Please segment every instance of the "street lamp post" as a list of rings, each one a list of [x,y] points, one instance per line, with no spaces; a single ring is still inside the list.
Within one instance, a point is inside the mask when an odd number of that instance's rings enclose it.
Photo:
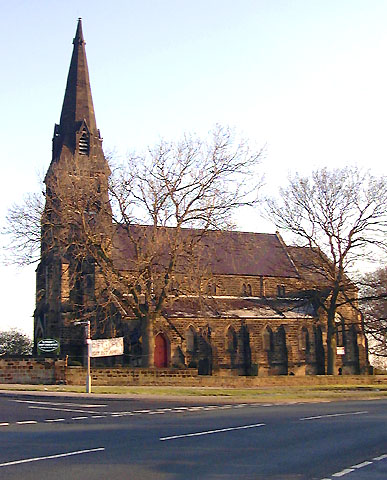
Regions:
[[[85,332],[86,354],[86,364],[87,368],[86,379],[86,393],[91,393],[91,373],[90,362],[92,342],[91,337],[90,322],[89,320],[87,321],[82,321],[74,322],[74,325],[81,325],[85,326]]]

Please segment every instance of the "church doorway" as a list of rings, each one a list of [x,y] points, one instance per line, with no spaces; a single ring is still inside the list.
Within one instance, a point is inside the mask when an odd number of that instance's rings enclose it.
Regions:
[[[168,346],[167,341],[165,337],[161,332],[155,338],[154,362],[155,368],[164,368],[168,366]]]

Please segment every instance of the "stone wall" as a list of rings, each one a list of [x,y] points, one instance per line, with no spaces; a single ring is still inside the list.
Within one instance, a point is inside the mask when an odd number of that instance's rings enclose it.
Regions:
[[[127,368],[123,367],[119,368],[112,368],[107,367],[103,368],[91,368],[92,385],[103,386],[107,386],[111,385],[116,386],[147,385],[195,385],[201,377],[198,377],[196,369],[157,369]],[[86,371],[83,367],[67,367],[66,376],[66,383],[69,385],[81,385],[85,383]]]
[[[46,358],[20,357],[10,357],[0,357],[0,383],[7,384],[30,384],[34,385],[43,384],[47,385],[65,383],[66,371],[66,360],[62,359]]]
[[[120,367],[114,368],[107,367],[103,368],[91,368],[92,384],[96,386],[135,386],[139,385],[178,386],[185,387],[192,386],[218,388],[257,388],[265,386],[331,385],[352,384],[357,385],[387,383],[387,376],[375,376],[371,375],[355,376],[350,375],[334,376],[288,376],[284,375],[263,377],[253,376],[235,376],[224,370],[215,373],[211,376],[202,376],[198,374],[196,369],[151,369]],[[44,384],[48,385],[53,384],[83,385],[85,383],[86,371],[83,367],[67,367],[65,359],[21,357],[1,357],[0,362],[0,384]]]
[[[339,376],[306,376],[302,377],[288,376],[255,377],[218,375],[208,376],[197,375],[197,371],[193,369],[135,369],[120,367],[122,368],[92,368],[92,385],[97,386],[168,386],[191,387],[228,388],[256,388],[268,386],[283,386],[344,385],[348,384],[355,385],[387,384],[387,376],[364,375],[360,376],[345,375]],[[81,367],[68,367],[66,375],[67,385],[85,385],[86,370]]]

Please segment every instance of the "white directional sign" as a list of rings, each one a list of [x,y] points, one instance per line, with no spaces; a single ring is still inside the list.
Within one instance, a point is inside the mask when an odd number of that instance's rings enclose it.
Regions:
[[[106,339],[91,340],[91,352],[90,357],[102,357],[107,356],[122,355],[124,351],[123,337]]]

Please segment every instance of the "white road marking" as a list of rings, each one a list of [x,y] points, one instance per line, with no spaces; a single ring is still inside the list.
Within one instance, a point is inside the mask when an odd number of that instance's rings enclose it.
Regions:
[[[340,472],[338,472],[331,475],[334,477],[341,477],[345,475],[354,471],[354,469],[348,468],[346,469],[345,469]]]
[[[387,458],[387,454],[383,454],[383,455],[376,457],[373,458],[373,460],[378,461],[382,460]]]
[[[100,448],[97,448],[70,452],[48,456],[38,457],[7,462],[6,463],[2,463],[1,462],[0,467],[4,467],[14,465],[38,461],[64,457],[82,454],[90,453],[99,451],[103,451],[106,449],[103,447]]]
[[[349,468],[353,469],[357,469],[362,468],[368,465],[370,465],[374,462],[367,461],[365,461],[359,464],[355,465],[354,465]]]
[[[305,417],[298,419],[302,421],[305,420],[312,420],[324,418],[335,417],[343,416],[354,415],[368,414],[368,411],[359,411],[357,412],[339,413],[333,414],[329,414],[316,416],[306,417]]]
[[[94,412],[87,410],[72,408],[60,408],[54,407],[54,405],[61,406],[82,406],[86,408],[97,407],[106,407],[106,404],[80,404],[65,402],[53,402],[26,400],[11,400],[21,403],[27,403],[29,409],[35,409],[50,410],[64,412],[74,412],[87,414],[92,416],[86,417],[71,417],[67,420],[73,419],[100,418],[105,418],[109,416],[115,417],[128,416],[133,416],[143,414],[147,414],[152,415],[166,413],[166,412],[177,413],[192,412],[219,409],[240,408],[248,406],[267,406],[265,407],[276,406],[275,404],[263,404],[259,403],[245,404],[247,403],[239,404],[187,406],[174,407],[172,408],[161,408],[153,410],[144,410],[113,412],[102,411],[100,415],[90,415]],[[62,419],[46,420],[40,421],[49,423],[56,421],[66,421]],[[19,424],[30,423],[40,423],[35,421],[30,421],[26,422],[14,422]],[[0,426],[9,426],[10,422],[2,422]],[[309,417],[304,419],[322,418],[325,416],[320,416],[318,417]],[[331,416],[348,415],[346,414],[335,414]],[[364,412],[356,412],[360,414]]]
[[[20,403],[36,404],[45,405],[52,405],[61,406],[59,405],[68,406],[79,406],[87,408],[94,408],[105,407],[108,405],[106,404],[82,404],[63,402],[53,402],[43,401],[23,400],[12,400],[12,401]]]
[[[164,437],[160,437],[159,440],[162,441],[177,439],[189,437],[200,436],[218,433],[245,429],[255,428],[264,426],[266,424],[260,423],[259,424],[255,424],[242,426],[225,428],[200,432],[184,434],[172,436]]]
[[[358,469],[365,467],[374,463],[373,461],[363,461],[363,462],[352,466],[341,471],[333,474],[332,473],[332,477],[341,477]],[[387,458],[387,454],[384,454],[377,457],[375,457],[371,460],[377,461],[382,460]],[[324,478],[320,480],[332,480],[329,478]]]
[[[48,423],[59,422],[65,421],[65,419],[63,418],[60,418],[56,419],[49,419],[43,420]]]
[[[71,412],[86,413],[90,414],[94,413],[94,412],[86,410],[77,409],[61,408],[52,407],[34,406],[29,406],[30,409],[36,409],[49,410],[65,412]]]
[[[35,424],[39,422],[32,420],[29,421],[17,421],[16,423],[20,425],[29,424]]]

